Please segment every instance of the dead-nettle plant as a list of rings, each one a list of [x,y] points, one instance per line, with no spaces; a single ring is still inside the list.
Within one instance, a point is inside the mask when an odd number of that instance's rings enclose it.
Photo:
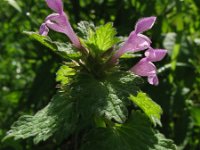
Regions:
[[[16,139],[23,139],[32,137],[35,143],[51,138],[59,142],[68,140],[72,145],[76,145],[73,149],[88,150],[174,150],[176,147],[171,140],[167,139],[155,129],[156,124],[161,126],[160,118],[162,113],[161,107],[140,90],[139,86],[143,83],[142,77],[147,77],[148,82],[153,85],[158,85],[159,81],[156,72],[156,68],[153,63],[163,59],[168,51],[161,49],[155,49],[151,47],[151,40],[146,36],[141,33],[151,29],[156,20],[156,17],[149,17],[140,19],[136,24],[134,31],[132,31],[127,39],[123,39],[116,36],[117,32],[111,23],[95,27],[94,24],[84,21],[80,22],[77,28],[79,32],[76,34],[70,25],[68,17],[63,10],[63,4],[61,0],[46,0],[47,5],[55,12],[47,16],[40,28],[39,34],[34,32],[25,32],[31,37],[37,40],[63,58],[64,62],[58,71],[56,79],[59,83],[59,89],[48,105],[33,116],[27,115],[21,117],[13,125],[6,138],[14,137]],[[50,29],[64,34],[70,39],[71,43],[62,43],[52,40],[47,36]],[[133,66],[128,66],[126,62],[127,59],[138,57],[135,53],[140,51],[144,53],[144,57],[137,63]]]

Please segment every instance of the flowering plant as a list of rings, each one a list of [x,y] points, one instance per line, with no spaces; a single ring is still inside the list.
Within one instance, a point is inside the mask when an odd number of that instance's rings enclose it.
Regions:
[[[156,20],[156,17],[149,17],[141,19],[136,23],[135,29],[125,41],[121,40],[116,35],[117,33],[111,22],[96,28],[92,23],[83,21],[78,24],[78,34],[76,34],[69,23],[69,19],[63,9],[63,4],[61,0],[46,0],[47,5],[55,12],[46,17],[40,28],[39,34],[34,32],[25,32],[30,36],[43,44],[63,58],[64,63],[58,71],[56,79],[59,83],[59,90],[48,105],[33,116],[26,115],[21,117],[11,128],[6,138],[13,137],[17,139],[23,138],[33,137],[35,143],[49,139],[51,137],[58,141],[69,140],[73,149],[90,150],[110,150],[114,149],[119,150],[139,150],[143,149],[168,150],[174,150],[176,147],[171,140],[167,139],[151,126],[161,125],[160,119],[162,112],[161,107],[140,90],[139,86],[143,83],[142,77],[147,77],[150,84],[155,85],[159,85],[156,68],[153,62],[157,62],[163,59],[168,51],[161,49],[155,49],[151,47],[151,40],[146,36],[142,34],[145,31],[151,29]],[[144,57],[138,63],[124,71],[119,60],[126,54],[135,59],[135,52],[144,51]],[[63,33],[70,39],[71,43],[62,43],[51,40],[48,36],[49,29],[58,32]]]

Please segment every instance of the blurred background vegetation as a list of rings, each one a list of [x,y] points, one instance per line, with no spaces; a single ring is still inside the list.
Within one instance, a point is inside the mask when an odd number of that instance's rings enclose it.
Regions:
[[[78,22],[82,20],[92,21],[97,25],[103,24],[107,22],[113,22],[118,31],[119,35],[127,36],[134,28],[135,23],[140,17],[157,16],[157,21],[152,30],[147,33],[151,38],[155,47],[160,47],[165,48],[169,51],[169,55],[158,65],[160,82],[158,87],[151,86],[147,83],[143,85],[142,89],[150,95],[157,103],[161,105],[164,111],[162,118],[163,127],[159,129],[166,137],[173,139],[180,149],[189,150],[200,150],[200,14],[200,0],[64,0],[65,8],[69,15],[70,20],[75,29]],[[56,143],[51,139],[38,145],[34,145],[31,140],[16,141],[12,139],[1,142],[2,138],[5,136],[11,125],[17,118],[23,114],[33,114],[47,104],[56,90],[55,73],[62,61],[59,57],[36,41],[31,40],[22,31],[38,31],[40,25],[44,19],[51,11],[43,0],[3,0],[0,5],[0,88],[0,150],[21,150],[25,149],[29,150],[36,149],[40,150],[49,149],[66,149],[67,140],[61,143]],[[55,40],[59,39],[64,41],[68,39],[64,36],[54,32],[50,32],[50,36]]]

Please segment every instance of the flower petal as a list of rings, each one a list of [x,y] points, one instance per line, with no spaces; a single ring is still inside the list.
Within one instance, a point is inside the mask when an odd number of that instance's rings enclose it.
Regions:
[[[145,55],[150,61],[155,62],[159,61],[163,59],[167,53],[167,50],[161,49],[148,49],[145,53]]]
[[[117,51],[116,52],[113,56],[111,60],[111,63],[115,63],[117,62],[117,58],[118,60],[124,53],[129,52],[136,52],[144,50],[150,47],[151,41],[147,36],[140,34],[136,35],[134,31],[133,31],[128,38],[127,41],[125,41],[124,45]]]
[[[45,18],[45,22],[49,20],[51,20],[55,18],[57,18],[61,15],[58,13],[53,13],[49,15]]]
[[[54,17],[48,17],[51,18],[45,21],[47,22],[45,22],[48,27],[53,30],[57,32],[65,33],[66,35],[66,29],[67,31],[66,27],[67,25],[66,20],[67,19],[62,16],[59,15]]]
[[[140,34],[136,35],[133,31],[128,38],[128,39],[125,43],[120,49],[119,51],[121,51],[123,55],[126,52],[136,52],[144,50],[150,47],[151,42],[149,38],[144,35]]]
[[[149,37],[146,36],[142,34],[137,34],[137,36],[143,39],[147,42],[148,42],[148,48],[152,42]]]
[[[134,66],[129,70],[131,71],[135,74],[141,76],[152,76],[156,75],[156,66],[146,58],[141,59],[135,66]]]
[[[160,84],[159,83],[159,81],[157,75],[153,75],[155,76],[148,76],[148,80],[149,84],[156,85]]]
[[[49,30],[45,23],[43,23],[40,27],[39,33],[40,35],[47,36],[49,31]]]
[[[138,34],[135,34],[135,32],[132,32],[128,38],[128,40],[127,40],[122,48],[125,49],[127,50],[125,51],[130,51],[135,52],[139,51],[144,50],[150,47],[151,42],[149,38],[144,35],[140,34],[136,35]]]
[[[64,13],[63,12],[63,5],[62,0],[46,0],[47,4],[49,7],[50,8],[54,11],[60,14]]]
[[[57,32],[60,32],[66,34],[74,45],[75,47],[80,48],[81,48],[81,45],[79,40],[77,36],[73,30],[69,22],[67,15],[64,13],[61,15],[57,13],[55,13],[50,15],[44,20],[46,20],[45,24],[51,29]]]
[[[156,17],[152,16],[154,17],[148,17],[140,19],[136,24],[135,29],[136,34],[141,33],[147,30],[151,29],[154,24],[156,20]]]

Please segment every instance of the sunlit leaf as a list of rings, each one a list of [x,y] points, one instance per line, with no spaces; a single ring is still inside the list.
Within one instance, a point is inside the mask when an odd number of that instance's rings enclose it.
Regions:
[[[14,123],[5,139],[12,137],[14,137],[15,140],[20,139],[25,139],[31,137],[33,137],[35,143],[39,143],[40,141],[44,141],[48,139],[50,137],[54,135],[57,135],[60,139],[64,138],[68,136],[72,133],[75,126],[74,123],[75,118],[73,118],[73,107],[74,109],[73,104],[74,103],[70,102],[69,97],[65,94],[60,93],[55,96],[54,96],[52,100],[46,107],[39,111],[33,116],[27,115],[20,117],[18,121]]]
[[[137,105],[137,106],[143,110],[145,114],[149,117],[153,124],[155,125],[157,124],[161,126],[161,122],[160,121],[162,112],[162,108],[148,97],[145,93],[141,92],[138,92],[137,96],[134,96],[132,95],[129,97],[131,101]]]
[[[84,39],[87,40],[89,37],[92,31],[93,33],[95,31],[95,27],[93,23],[85,21],[82,21],[78,23],[78,27],[77,27],[79,31],[79,36]]]
[[[101,53],[106,51],[119,41],[120,40],[116,37],[117,31],[116,33],[115,27],[114,29],[112,23],[108,23],[106,24],[101,26],[97,28],[95,32],[94,31],[90,33],[90,35],[87,41],[86,40],[86,44],[90,50],[90,51],[94,51],[94,53]]]
[[[62,65],[58,71],[57,70],[56,77],[56,81],[62,83],[60,84],[65,85],[69,83],[72,79],[72,78],[76,73],[75,69],[73,69],[65,65],[63,65],[63,67]]]
[[[38,41],[39,42],[43,45],[54,51],[56,51],[56,49],[57,49],[55,44],[53,44],[51,39],[47,36],[43,36],[35,32],[28,31],[24,31],[24,33],[28,35],[32,38]]]

